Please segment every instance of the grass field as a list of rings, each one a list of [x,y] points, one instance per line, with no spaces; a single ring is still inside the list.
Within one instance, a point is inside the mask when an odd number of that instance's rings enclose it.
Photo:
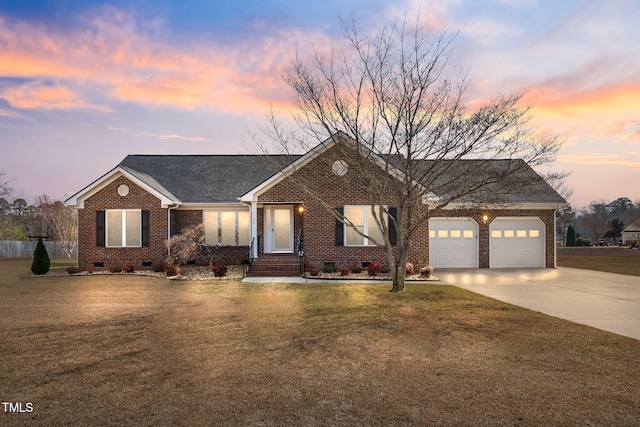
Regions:
[[[558,266],[600,271],[640,276],[640,251],[630,249],[623,247],[559,247],[557,250],[557,262]]]
[[[26,260],[0,261],[0,395],[2,402],[33,403],[32,413],[0,413],[0,425],[345,425],[522,425],[637,425],[640,415],[640,342],[518,308],[446,285],[408,284],[406,293],[390,294],[387,285],[341,284],[306,285],[252,284],[232,280],[188,282],[133,276],[32,277]]]

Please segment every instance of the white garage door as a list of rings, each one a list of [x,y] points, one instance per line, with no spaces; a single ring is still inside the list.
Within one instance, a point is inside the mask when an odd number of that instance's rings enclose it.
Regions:
[[[433,218],[429,220],[429,261],[430,265],[436,268],[478,268],[478,225],[472,218]]]
[[[541,267],[545,267],[545,225],[538,217],[524,217],[520,218],[508,217],[498,217],[490,225],[490,268]]]

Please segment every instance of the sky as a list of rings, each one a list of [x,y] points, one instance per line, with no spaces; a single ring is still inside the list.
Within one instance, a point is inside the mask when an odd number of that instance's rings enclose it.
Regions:
[[[640,199],[640,2],[633,0],[353,0],[247,0],[114,0],[0,1],[0,169],[16,195],[30,200],[41,194],[64,200],[113,168],[128,154],[241,154],[258,152],[250,136],[265,126],[270,105],[287,115],[291,108],[291,93],[279,75],[297,52],[307,52],[314,46],[329,46],[343,42],[340,19],[354,12],[363,31],[372,34],[390,19],[419,16],[422,23],[434,31],[459,31],[451,58],[453,65],[469,72],[473,102],[482,102],[500,94],[526,90],[525,102],[532,105],[531,123],[540,135],[554,135],[565,142],[552,169],[571,173],[565,183],[574,191],[569,201],[577,209],[595,200]]]

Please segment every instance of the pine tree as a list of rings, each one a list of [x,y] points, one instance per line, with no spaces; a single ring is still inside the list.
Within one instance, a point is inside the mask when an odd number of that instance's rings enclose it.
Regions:
[[[575,247],[576,245],[576,236],[574,227],[570,224],[568,227],[567,233],[566,246],[569,247]]]
[[[44,244],[41,238],[39,238],[33,254],[33,259],[31,269],[32,272],[37,275],[45,274],[49,271],[51,263],[48,253]]]

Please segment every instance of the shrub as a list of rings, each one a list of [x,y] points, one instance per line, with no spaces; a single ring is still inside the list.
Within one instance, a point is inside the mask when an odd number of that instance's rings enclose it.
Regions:
[[[381,273],[382,269],[382,268],[381,264],[375,261],[373,261],[368,265],[367,270],[369,276],[375,276]]]
[[[73,266],[69,266],[71,267],[66,268],[66,272],[69,274],[75,274],[79,272],[79,271],[78,267]]]
[[[112,273],[120,273],[122,271],[122,267],[114,266],[112,267],[110,267],[109,270]]]
[[[349,267],[352,272],[352,273],[357,274],[361,273],[363,271],[363,267],[360,265],[355,265],[350,267]]]
[[[152,265],[152,271],[157,272],[161,272],[165,271],[164,268],[164,263],[160,261],[154,261]]]
[[[135,270],[135,265],[132,263],[127,263],[122,267],[122,271],[126,272],[127,273],[133,273]]]
[[[180,274],[180,269],[178,265],[171,263],[166,263],[164,266],[164,271],[166,272],[167,276],[176,276]]]
[[[385,274],[389,273],[389,267],[387,265],[383,265],[381,268],[380,272],[383,274]]]
[[[45,274],[49,271],[51,263],[48,253],[44,244],[41,238],[39,238],[33,254],[33,259],[31,267],[32,272],[37,275]]]
[[[309,270],[309,274],[314,277],[319,275],[320,273],[319,269],[318,269],[315,267],[311,267]]]
[[[414,273],[414,266],[412,263],[408,262],[407,261],[405,271],[407,276],[413,275]]]
[[[226,264],[220,263],[215,263],[212,269],[213,272],[215,277],[222,277],[226,276],[228,268]]]
[[[347,267],[344,267],[339,270],[340,274],[340,276],[347,276],[351,274],[351,269]]]
[[[325,263],[322,267],[321,269],[323,273],[336,273],[338,270],[337,265],[336,267],[335,263]]]
[[[431,277],[432,274],[434,269],[430,266],[426,266],[419,269],[419,277],[423,278],[427,278]]]

